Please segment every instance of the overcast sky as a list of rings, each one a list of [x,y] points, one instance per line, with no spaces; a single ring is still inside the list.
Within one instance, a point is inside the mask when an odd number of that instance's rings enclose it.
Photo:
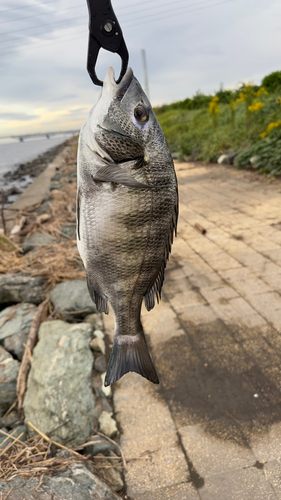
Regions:
[[[233,88],[240,82],[253,81],[258,84],[265,74],[281,69],[281,0],[165,0],[112,0],[113,7],[121,25],[130,55],[129,63],[139,81],[143,84],[141,49],[146,50],[149,79],[150,99],[156,105],[190,97],[199,89],[205,93],[212,93],[219,89],[221,82],[225,88]],[[94,86],[86,70],[88,30],[88,13],[86,0],[0,0],[0,136],[38,132],[79,129],[84,122],[89,110],[95,102],[99,92],[99,87]],[[110,64],[119,72],[120,60],[116,54],[102,53],[98,65],[99,78],[103,79]]]

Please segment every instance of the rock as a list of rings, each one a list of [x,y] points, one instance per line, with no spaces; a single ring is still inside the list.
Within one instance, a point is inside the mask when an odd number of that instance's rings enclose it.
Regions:
[[[218,164],[222,164],[233,165],[235,157],[238,155],[238,152],[232,152],[230,153],[221,155],[218,159],[217,162]]]
[[[101,373],[103,373],[106,371],[107,367],[106,359],[104,355],[102,353],[101,355],[95,358],[94,365],[95,370],[96,370]]]
[[[0,428],[4,428],[3,427],[10,429],[13,428],[20,422],[18,413],[15,411],[11,411],[7,416],[0,418]]]
[[[109,483],[112,488],[113,489],[118,492],[122,490],[124,486],[124,484],[119,473],[112,466],[112,464],[110,460],[105,460],[104,457],[105,459],[104,454],[100,453],[96,455],[96,457],[95,464],[99,470],[99,472],[104,480]]]
[[[16,392],[16,384],[20,363],[13,358],[4,348],[0,346],[0,417],[3,416],[15,401],[17,397]]]
[[[98,422],[98,420],[102,412],[104,411],[108,412],[112,414],[112,408],[110,404],[104,394],[101,388],[101,385],[99,386],[92,384],[94,385],[92,385],[95,396],[95,409],[94,413],[95,425],[96,426]]]
[[[60,190],[62,188],[62,184],[60,182],[56,181],[51,181],[49,189],[51,190],[49,191]]]
[[[93,331],[95,332],[93,333],[94,337],[98,338],[103,340],[104,338],[104,333],[100,330],[98,329]]]
[[[119,455],[119,452],[117,446],[104,438],[102,436],[96,435],[89,438],[88,441],[95,444],[88,445],[85,449],[86,456],[88,453],[92,456],[96,456],[97,454],[101,453],[105,456],[108,456],[110,451],[112,451],[117,454],[118,453]]]
[[[16,438],[23,434],[20,438],[20,441],[26,441],[27,437],[27,429],[25,425],[21,425],[8,432],[6,428],[2,429],[3,430],[9,434],[12,434],[13,436],[13,438],[10,438],[0,433],[0,449],[3,449],[8,445],[14,441],[14,438]]]
[[[111,438],[113,438],[117,433],[118,432],[115,420],[112,417],[112,413],[109,413],[105,411],[103,411],[100,416],[98,420],[100,431],[101,432]]]
[[[98,337],[96,337],[90,342],[90,346],[93,351],[95,352],[99,352],[103,354],[105,354],[105,344],[102,338]],[[0,336],[1,334],[1,328],[0,330]],[[0,313],[0,317],[1,319],[1,315]],[[97,329],[96,331],[98,331]]]
[[[75,319],[79,317],[84,318],[87,314],[96,312],[96,307],[90,297],[87,286],[86,280],[78,279],[57,284],[51,292],[50,295],[50,299],[54,305],[58,313],[65,317],[67,319]],[[72,312],[84,311],[78,314],[69,314],[70,310]]]
[[[112,467],[105,469],[103,469],[103,477],[110,485],[113,489],[114,490],[118,492],[122,490],[124,486],[124,484],[118,471]]]
[[[249,159],[251,160],[249,160],[252,167],[253,168],[258,168],[260,166],[259,162],[260,160],[260,156],[258,155],[254,155],[254,156]]]
[[[76,238],[76,224],[63,224],[61,228],[61,232],[65,235],[70,238]]]
[[[5,349],[21,360],[25,349],[23,345],[24,343],[26,344],[32,320],[38,309],[34,304],[24,303],[18,307],[12,306],[1,311],[0,316],[0,326],[14,311],[14,315],[0,327],[0,341],[4,346]]]
[[[227,156],[227,164],[229,165],[233,165],[235,159],[238,154],[238,152],[231,152],[233,153],[228,153]]]
[[[39,488],[40,477],[26,480],[26,478],[17,477],[11,481],[7,482],[0,480],[0,490],[4,498],[13,487],[11,494],[9,496],[9,500],[50,500],[120,500],[120,497],[113,493],[109,486],[100,480],[100,479],[87,469],[85,465],[80,462],[69,465],[65,472],[59,472],[50,476],[45,476],[43,482]]]
[[[94,314],[89,314],[85,316],[84,321],[85,322],[90,323],[94,328],[99,330],[103,328],[103,322],[102,318],[101,313],[98,313]],[[97,334],[96,336],[98,336]],[[101,338],[103,338],[102,336]]]
[[[68,447],[75,447],[85,442],[88,436],[93,433],[94,427],[93,415],[95,406],[94,398],[91,388],[91,380],[93,364],[93,356],[89,346],[91,335],[90,325],[83,323],[72,325],[59,320],[42,323],[39,330],[39,340],[33,352],[33,361],[28,380],[27,390],[24,403],[26,422],[31,421],[37,428],[46,433],[64,423],[64,425],[52,433],[52,439]]]
[[[32,277],[27,275],[23,273],[19,273],[15,274],[6,274],[0,276],[0,303],[12,303],[27,302],[35,304],[39,304],[45,300],[46,295],[45,282],[45,278],[41,277]]]
[[[112,395],[112,393],[111,386],[109,386],[105,387],[104,385],[106,373],[103,373],[101,376],[102,382],[102,386],[101,388],[106,397],[111,397]]]
[[[51,205],[51,202],[49,200],[45,200],[36,210],[36,213],[40,215],[43,214],[47,213]]]
[[[24,243],[22,248],[24,253],[26,253],[35,249],[42,246],[50,245],[57,242],[57,239],[52,236],[48,234],[42,233],[35,233],[26,239]]]
[[[218,164],[225,164],[229,163],[227,161],[227,154],[224,154],[220,156],[217,161]]]

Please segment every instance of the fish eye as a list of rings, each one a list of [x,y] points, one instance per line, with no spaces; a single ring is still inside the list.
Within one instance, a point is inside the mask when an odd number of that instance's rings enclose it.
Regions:
[[[134,115],[137,121],[142,122],[147,121],[148,119],[148,110],[142,104],[138,104],[134,110]]]

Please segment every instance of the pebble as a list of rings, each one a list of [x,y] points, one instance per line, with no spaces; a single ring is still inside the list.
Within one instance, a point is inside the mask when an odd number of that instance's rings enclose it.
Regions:
[[[98,338],[94,338],[90,343],[90,346],[93,351],[95,352],[99,352],[103,354],[105,354],[105,344],[103,340],[101,338],[97,337]]]
[[[106,360],[105,356],[102,354],[95,358],[94,365],[94,367],[98,372],[103,373],[105,372],[107,367]]]
[[[99,426],[100,431],[104,434],[111,438],[113,438],[117,433],[118,432],[115,420],[112,417],[112,413],[109,413],[105,411],[103,411],[100,416],[98,420]]]
[[[105,387],[104,385],[106,373],[102,373],[101,376],[102,384],[101,388],[106,397],[111,397],[112,395],[112,393],[111,386],[109,386]]]

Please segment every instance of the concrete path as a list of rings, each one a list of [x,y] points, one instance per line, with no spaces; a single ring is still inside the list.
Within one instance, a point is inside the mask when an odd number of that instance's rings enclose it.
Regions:
[[[142,320],[161,382],[159,387],[134,374],[125,375],[115,386],[114,393],[115,412],[122,432],[121,444],[128,461],[126,476],[129,498],[135,500],[281,500],[281,295],[281,181],[271,182],[250,172],[242,172],[222,166],[204,166],[196,164],[177,164],[180,195],[180,209],[179,228],[166,274],[163,301],[148,314],[144,309]],[[113,332],[113,319],[111,315],[105,318],[107,333]],[[204,237],[194,228],[196,222],[208,231]]]

